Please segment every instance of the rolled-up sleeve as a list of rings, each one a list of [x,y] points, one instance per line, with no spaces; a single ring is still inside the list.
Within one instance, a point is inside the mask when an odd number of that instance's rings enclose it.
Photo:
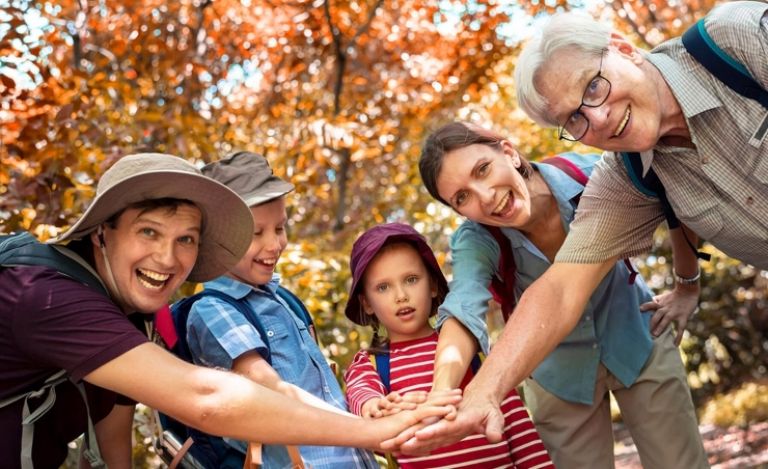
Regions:
[[[500,253],[499,245],[487,230],[474,222],[465,221],[451,237],[450,245],[452,260],[453,279],[450,284],[450,290],[445,300],[438,310],[438,327],[449,318],[454,318],[467,328],[477,339],[482,350],[487,354],[490,348],[486,319],[488,304],[492,297],[488,289],[492,277],[496,274]]]

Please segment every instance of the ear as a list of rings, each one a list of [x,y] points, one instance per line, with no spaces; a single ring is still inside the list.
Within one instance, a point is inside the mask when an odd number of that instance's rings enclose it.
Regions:
[[[507,140],[502,140],[501,143],[502,152],[506,155],[512,158],[512,163],[515,168],[519,168],[521,165],[521,161],[520,156],[515,147],[512,143]]]
[[[90,237],[93,245],[97,247],[101,247],[101,248],[105,247],[103,228],[101,224],[97,229],[91,232]]]
[[[372,308],[365,295],[361,293],[358,296],[359,301],[361,305],[362,311],[367,315],[371,316],[375,315],[375,313]]]
[[[629,59],[636,64],[640,64],[644,61],[644,57],[640,50],[630,42],[623,36],[615,32],[611,34],[608,46],[609,51],[614,51],[625,58]]]

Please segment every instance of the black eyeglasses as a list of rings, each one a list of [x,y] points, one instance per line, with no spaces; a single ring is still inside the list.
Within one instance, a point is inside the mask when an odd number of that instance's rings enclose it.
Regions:
[[[588,107],[595,108],[601,106],[607,99],[609,95],[611,87],[610,81],[601,75],[603,57],[606,50],[602,50],[599,69],[597,74],[588,84],[583,94],[581,103],[577,109],[569,115],[565,123],[559,128],[558,135],[560,140],[578,141],[582,139],[587,132],[590,124],[588,119],[581,111],[582,107]]]

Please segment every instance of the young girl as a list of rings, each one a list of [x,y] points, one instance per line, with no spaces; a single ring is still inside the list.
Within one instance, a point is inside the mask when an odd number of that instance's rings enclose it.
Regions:
[[[360,236],[353,246],[350,263],[353,276],[353,281],[346,310],[347,317],[355,323],[375,327],[372,349],[358,352],[345,375],[350,410],[367,419],[377,418],[410,407],[409,396],[430,391],[438,336],[428,321],[448,292],[447,283],[431,250],[423,237],[407,224],[393,223],[374,227]],[[517,393],[513,390],[502,404],[505,420],[504,440],[493,445],[480,434],[470,436],[457,443],[437,449],[427,456],[411,457],[399,455],[397,461],[402,468],[431,468],[463,466],[477,468],[513,467],[518,468],[552,468],[551,461]],[[470,380],[473,374],[470,369],[464,378],[462,387]],[[387,341],[381,338],[378,328],[386,329]],[[377,353],[379,366],[374,366]]]

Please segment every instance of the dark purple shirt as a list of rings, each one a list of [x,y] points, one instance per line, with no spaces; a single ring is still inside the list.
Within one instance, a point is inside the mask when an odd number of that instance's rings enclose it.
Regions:
[[[61,369],[67,370],[70,379],[76,382],[102,365],[148,340],[128,319],[118,307],[102,294],[49,268],[35,267],[0,268],[0,400],[38,388],[43,381]],[[59,467],[67,454],[67,443],[86,430],[86,416],[84,404],[76,387],[69,382],[56,387],[56,401],[53,409],[35,424],[33,459],[36,467]],[[4,468],[20,468],[21,423],[22,400],[0,410],[0,465]],[[107,415],[115,403],[117,394],[99,387],[86,385],[93,418],[95,422]]]

